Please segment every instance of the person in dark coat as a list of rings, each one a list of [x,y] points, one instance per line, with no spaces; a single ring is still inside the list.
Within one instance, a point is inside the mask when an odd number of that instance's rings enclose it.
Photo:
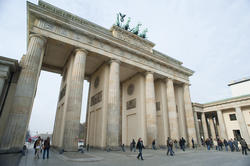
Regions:
[[[49,154],[50,144],[50,139],[48,136],[47,138],[44,142],[43,151],[43,159],[45,159],[45,153],[47,153],[47,160],[49,158]]]
[[[142,148],[144,148],[143,142],[141,138],[139,138],[137,144],[137,146],[136,146],[139,151],[139,153],[137,157],[138,160],[141,156],[141,160],[144,160],[142,154]]]
[[[242,149],[242,155],[245,155],[243,154],[248,155],[247,153],[248,147],[246,141],[242,138],[240,142]]]
[[[228,150],[228,143],[226,139],[224,139],[223,143],[224,141],[224,145],[227,152]]]
[[[210,140],[208,137],[205,141],[206,147],[207,145],[207,150],[210,150],[211,145]]]
[[[195,148],[194,143],[193,137],[192,139],[192,148],[194,149]]]
[[[136,146],[135,148],[136,143],[134,139],[133,139],[131,143],[131,151],[137,152],[136,151]]]
[[[152,142],[152,149],[155,150],[156,150],[156,145],[155,147],[156,142],[155,144],[155,138]]]
[[[181,144],[180,142],[181,146],[181,148],[184,152],[185,150],[185,145],[186,141],[182,136],[181,140]]]
[[[234,146],[232,138],[228,141],[228,144],[232,153],[234,150]]]

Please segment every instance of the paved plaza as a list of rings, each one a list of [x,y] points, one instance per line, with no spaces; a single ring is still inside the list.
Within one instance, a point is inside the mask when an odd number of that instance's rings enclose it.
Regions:
[[[19,166],[57,166],[55,165],[64,166],[78,166],[82,165],[87,166],[94,166],[98,165],[107,166],[141,166],[139,165],[148,166],[161,166],[165,165],[184,166],[250,166],[250,155],[244,156],[239,152],[225,152],[209,151],[209,152],[204,149],[194,150],[188,150],[184,152],[177,149],[175,156],[166,156],[166,150],[159,150],[153,151],[148,149],[143,151],[144,157],[144,161],[138,160],[136,158],[137,152],[108,152],[93,150],[87,153],[83,154],[77,153],[75,159],[78,160],[81,154],[83,161],[73,161],[67,160],[67,154],[61,155],[55,151],[51,151],[50,159],[34,159],[34,153],[33,149],[29,149],[28,155],[22,157]],[[92,157],[97,157],[97,161],[84,161],[86,159]],[[69,154],[68,156],[72,158],[72,154]]]

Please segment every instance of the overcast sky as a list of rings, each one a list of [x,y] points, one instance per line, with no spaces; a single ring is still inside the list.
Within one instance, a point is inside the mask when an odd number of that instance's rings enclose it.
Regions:
[[[197,102],[204,103],[225,98],[230,97],[230,90],[227,85],[230,81],[244,77],[250,76],[250,1],[246,0],[158,0],[151,1],[141,0],[110,0],[106,1],[96,0],[45,0],[49,3],[109,29],[115,23],[116,17],[116,13],[121,12],[126,14],[132,19],[130,24],[135,25],[139,22],[143,24],[143,28],[148,28],[148,39],[156,44],[155,49],[183,62],[183,65],[195,71],[194,75],[190,78],[191,86],[191,97],[193,102]],[[20,60],[21,56],[26,53],[26,26],[27,22],[26,13],[26,1],[22,0],[0,0],[0,49],[1,51],[0,56],[4,56]],[[33,131],[44,132],[52,132],[54,123],[56,107],[61,79],[60,75],[46,72],[42,72],[39,80],[37,93],[34,104],[30,122],[29,129]],[[83,101],[83,107],[81,121],[85,121],[86,96],[86,89]],[[30,0],[37,5],[37,0]]]

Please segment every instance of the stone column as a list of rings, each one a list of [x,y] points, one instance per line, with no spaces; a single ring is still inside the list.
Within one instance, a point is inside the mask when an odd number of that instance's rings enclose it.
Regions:
[[[200,146],[201,145],[201,141],[200,132],[199,124],[197,114],[199,112],[194,112],[194,117],[196,132],[197,138],[197,142]]]
[[[145,91],[146,109],[146,122],[147,140],[147,145],[153,145],[151,144],[154,138],[155,140],[157,137],[157,132],[156,115],[156,109],[155,96],[154,81],[154,77],[152,72],[146,72],[145,81]]]
[[[206,117],[204,112],[201,113],[202,120],[202,124],[204,137],[204,142],[205,140],[206,139],[209,137],[208,135],[207,122]]]
[[[167,93],[167,97],[168,111],[169,119],[170,135],[172,139],[180,140],[179,139],[179,129],[177,116],[176,107],[175,96],[174,91],[173,80],[171,79],[167,79],[166,81]]]
[[[30,117],[36,90],[41,67],[46,40],[45,38],[39,35],[30,35],[27,53],[25,57],[22,68],[17,85],[16,90],[14,97],[12,106],[10,110],[9,118],[2,138],[0,146],[2,150],[14,151],[18,151],[22,149]]]
[[[63,147],[65,151],[77,151],[78,149],[78,142],[80,123],[82,100],[83,87],[85,70],[85,65],[86,61],[87,51],[83,49],[76,49],[75,52],[74,62],[73,63],[71,77],[71,82],[69,87],[70,89],[66,95],[68,95],[68,100],[67,100],[65,125],[64,132]]]
[[[110,65],[109,83],[108,98],[108,107],[107,126],[107,144],[108,148],[115,148],[119,146],[119,132],[120,126],[121,124],[119,123],[120,119],[119,120],[120,116],[120,62],[117,60],[111,60]]]
[[[195,142],[197,143],[197,137],[195,127],[193,111],[191,101],[189,89],[189,85],[188,84],[184,84],[184,101],[185,109],[187,124],[188,137],[188,141],[189,145],[192,145],[192,137],[194,141]]]
[[[213,141],[216,137],[215,128],[214,124],[213,119],[212,117],[209,117],[209,122],[210,130],[212,137]]]
[[[162,97],[161,95],[162,101],[161,100],[162,104],[162,112],[163,120],[164,136],[164,142],[166,145],[166,141],[169,136],[170,138],[169,125],[168,109],[167,106],[167,98],[166,89],[165,89],[166,87],[164,82],[162,80],[161,82],[161,88],[162,94],[161,92]]]
[[[185,113],[184,102],[184,98],[183,87],[177,87],[175,88],[176,92],[176,97],[175,95],[176,99],[177,109],[177,114],[179,122],[179,134],[180,134],[179,136],[184,138],[185,140],[189,139],[186,137],[188,136],[187,133],[186,118]]]
[[[217,115],[219,123],[219,126],[220,132],[218,132],[222,140],[223,139],[228,139],[227,136],[225,124],[222,112],[221,110],[217,110]]]
[[[248,145],[249,143],[250,145],[250,138],[247,127],[245,119],[240,107],[236,107],[235,109],[236,115],[237,120],[239,124],[242,138],[244,138]]]

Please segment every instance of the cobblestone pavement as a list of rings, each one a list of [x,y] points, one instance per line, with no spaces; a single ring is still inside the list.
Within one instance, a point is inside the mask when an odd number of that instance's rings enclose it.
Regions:
[[[74,161],[70,161],[62,158],[59,153],[55,151],[51,151],[51,155],[49,159],[34,159],[34,153],[33,149],[30,149],[27,155],[22,158],[18,166],[78,166],[82,165],[87,166],[95,166],[99,165],[104,166],[128,166],[126,165],[135,166],[164,166],[168,165],[181,166],[239,166],[250,166],[250,155],[244,156],[239,152],[228,152],[206,151],[205,149],[195,150],[188,150],[184,152],[179,150],[175,151],[175,156],[166,156],[166,150],[159,150],[153,151],[148,149],[143,151],[145,161],[137,160],[136,158],[137,152],[108,152],[93,150],[85,154],[87,154],[101,158],[104,160],[98,161],[84,162]]]

